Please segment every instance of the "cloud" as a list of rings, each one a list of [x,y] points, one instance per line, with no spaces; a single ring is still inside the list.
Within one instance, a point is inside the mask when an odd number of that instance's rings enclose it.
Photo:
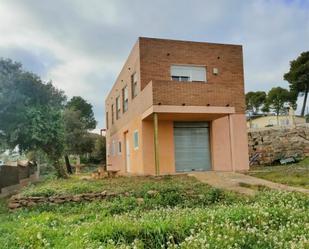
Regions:
[[[94,0],[89,1],[77,0],[55,0],[51,1],[29,0],[1,0],[0,5],[0,57],[8,57],[22,62],[26,69],[31,70],[47,80],[52,80],[56,86],[66,91],[69,96],[80,95],[93,104],[96,117],[99,123],[97,128],[105,127],[104,100],[115,80],[122,66],[138,36],[144,36],[227,43],[244,44],[245,78],[246,90],[267,90],[276,85],[289,86],[283,79],[283,75],[289,68],[289,61],[295,58],[303,51],[308,50],[309,38],[309,6],[308,1],[300,0],[271,1],[267,0],[253,1],[206,0],[159,0],[150,2],[141,0],[116,0],[112,1]]]

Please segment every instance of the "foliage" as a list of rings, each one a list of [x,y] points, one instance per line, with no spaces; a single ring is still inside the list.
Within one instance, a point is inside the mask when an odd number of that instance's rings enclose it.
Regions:
[[[130,191],[131,195],[94,202],[56,205],[43,205],[32,208],[9,212],[4,208],[5,203],[0,204],[0,245],[4,248],[148,248],[266,248],[278,249],[285,248],[308,248],[309,238],[309,201],[308,196],[298,193],[288,193],[281,191],[262,191],[255,197],[247,198],[214,189],[191,178],[183,176],[173,176],[160,179],[148,177],[122,178],[101,180],[106,187],[114,188],[118,191],[126,190]],[[154,189],[158,191],[155,195],[149,195],[147,191]],[[141,204],[136,201],[141,197],[145,200]],[[68,181],[56,180],[61,185]]]
[[[296,59],[290,62],[290,69],[288,73],[284,74],[284,79],[288,81],[290,83],[290,87],[291,91],[296,93],[297,95],[302,93],[305,97],[304,98],[301,114],[303,117],[305,113],[305,109],[307,101],[309,89],[309,51],[305,52],[301,53],[299,57]]]
[[[63,117],[65,125],[65,143],[66,147],[65,162],[67,167],[68,173],[72,173],[72,170],[68,154],[72,154],[80,156],[86,153],[91,153],[93,150],[95,141],[87,130],[96,128],[96,121],[93,114],[92,105],[85,100],[81,97],[74,96],[67,104],[64,112]]]
[[[65,129],[65,136],[66,152],[70,154],[74,154],[79,155],[92,152],[94,147],[94,141],[89,133],[87,132],[86,125],[83,121],[82,116],[81,118],[81,113],[82,112],[71,109],[66,109],[63,114],[64,123]]]
[[[265,105],[266,99],[266,94],[264,91],[260,91],[252,92],[253,91],[246,93],[246,105],[247,111],[254,113],[258,113],[261,107]]]
[[[94,149],[90,155],[89,162],[96,163],[101,163],[105,164],[106,160],[106,138],[103,136],[96,134],[92,134],[92,136],[95,142]]]
[[[92,109],[92,105],[82,98],[83,97],[77,96],[75,96],[67,103],[66,108],[69,109],[77,111],[79,110],[82,123],[85,125],[85,129],[91,129],[89,130],[95,129],[97,123],[94,117],[94,114]]]
[[[286,112],[285,104],[291,103],[295,103],[296,99],[295,101],[294,95],[293,95],[286,89],[279,87],[274,87],[268,92],[267,99],[267,104],[271,110],[272,109],[275,112],[277,116]]]
[[[59,162],[59,158],[63,150],[63,128],[61,114],[61,109],[66,98],[63,92],[55,88],[51,82],[45,83],[36,75],[23,70],[21,64],[8,60],[0,59],[0,118],[1,136],[5,141],[7,146],[12,149],[17,146],[21,151],[40,150],[44,151],[53,163],[59,176],[65,177],[65,174]]]
[[[307,158],[299,163],[287,165],[271,166],[257,166],[252,168],[252,171],[249,172],[250,175],[268,180],[284,184],[301,187],[309,189],[309,158]]]

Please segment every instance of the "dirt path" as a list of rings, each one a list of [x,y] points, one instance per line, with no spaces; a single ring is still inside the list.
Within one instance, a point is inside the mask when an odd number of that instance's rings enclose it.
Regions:
[[[267,187],[273,189],[299,192],[309,194],[309,189],[304,189],[304,188],[288,186],[283,184],[276,183],[266,180],[247,175],[239,173],[231,172],[217,172],[212,171],[208,172],[202,172],[190,173],[189,176],[193,176],[197,178],[197,179],[210,185],[217,188],[222,188],[228,190],[234,191],[243,194],[250,195],[254,195],[257,191],[259,187]]]

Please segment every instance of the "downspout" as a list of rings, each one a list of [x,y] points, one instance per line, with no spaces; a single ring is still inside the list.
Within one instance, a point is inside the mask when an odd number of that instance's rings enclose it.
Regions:
[[[158,118],[157,113],[154,113],[153,119],[154,123],[154,147],[155,165],[155,172],[156,176],[160,175],[159,157],[159,149],[158,132]]]

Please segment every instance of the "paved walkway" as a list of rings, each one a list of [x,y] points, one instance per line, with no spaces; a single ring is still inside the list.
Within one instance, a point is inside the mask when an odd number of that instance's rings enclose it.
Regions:
[[[231,172],[220,172],[210,171],[208,172],[198,172],[190,173],[189,176],[193,176],[197,178],[197,179],[210,185],[217,188],[221,188],[241,193],[242,194],[253,195],[257,192],[258,188],[264,186],[273,189],[289,191],[294,191],[309,194],[309,189],[304,189],[304,188],[288,186],[283,184],[276,183],[266,180],[247,175],[239,173]]]

